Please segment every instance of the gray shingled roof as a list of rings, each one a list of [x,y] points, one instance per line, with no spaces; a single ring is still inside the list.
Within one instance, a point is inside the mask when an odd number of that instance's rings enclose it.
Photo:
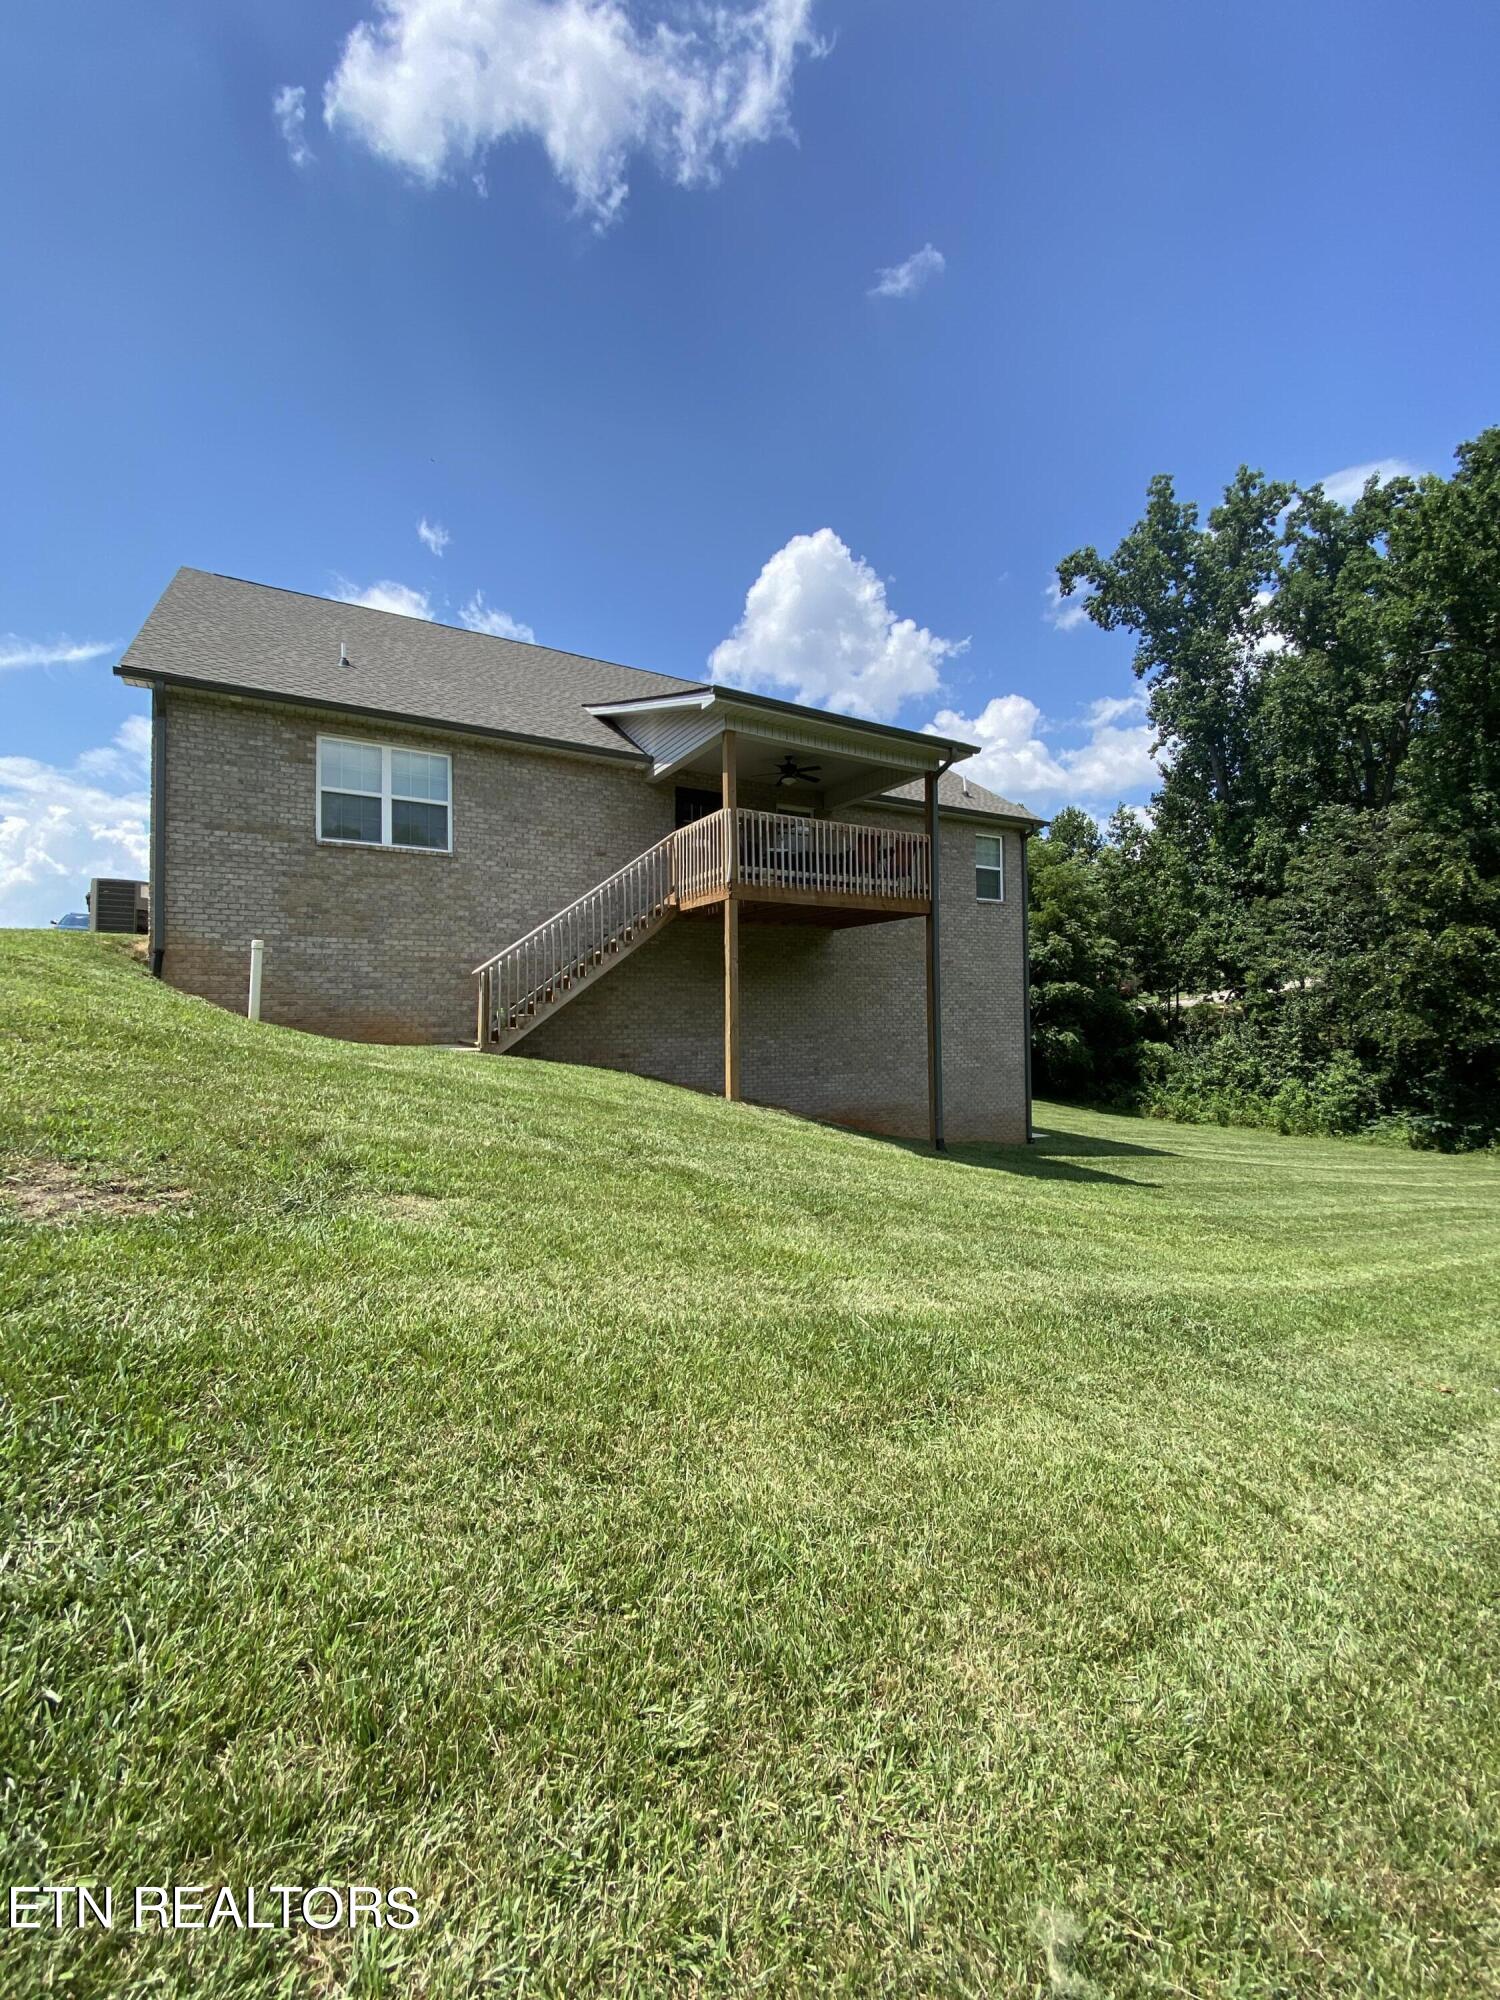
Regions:
[[[1044,820],[1023,805],[1009,800],[966,777],[961,766],[942,774],[938,783],[939,804],[944,810],[1028,821],[1038,825],[1046,824]],[[894,788],[884,796],[920,804],[923,798],[922,780],[916,780]]]
[[[587,706],[685,692],[705,685],[571,653],[182,567],[115,669],[126,678],[159,678],[171,683],[492,733],[644,762],[608,723],[587,713]],[[1033,820],[1036,816],[952,771],[940,781],[940,804],[947,810]],[[888,797],[919,803],[921,782],[893,788]],[[341,646],[347,648],[350,665],[340,665]]]
[[[382,715],[500,733],[637,760],[615,730],[587,713],[585,705],[686,691],[697,683],[436,623],[184,568],[177,573],[122,659],[118,672],[320,706],[361,709]],[[345,644],[352,664],[340,665],[340,643]]]

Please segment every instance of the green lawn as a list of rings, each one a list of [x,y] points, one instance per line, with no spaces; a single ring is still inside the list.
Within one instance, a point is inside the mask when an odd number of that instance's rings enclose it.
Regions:
[[[0,1708],[5,1883],[413,1884],[424,1920],[415,1932],[0,1935],[0,1987],[8,1994],[1460,1995],[1498,1993],[1500,1176],[1496,1163],[1041,1109],[1034,1150],[962,1149],[945,1158],[602,1072],[437,1051],[351,1047],[250,1025],[153,985],[111,940],[0,933],[0,1310],[4,1323]]]

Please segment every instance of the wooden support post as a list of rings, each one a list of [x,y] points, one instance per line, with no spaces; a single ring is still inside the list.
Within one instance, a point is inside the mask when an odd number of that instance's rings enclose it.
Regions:
[[[733,729],[725,729],[722,733],[721,745],[722,765],[722,805],[731,815],[737,811],[737,735]],[[735,883],[738,873],[738,850],[731,826],[727,849],[728,879],[731,886]]]
[[[477,1045],[481,1051],[487,1049],[491,1041],[491,995],[492,971],[487,967],[479,974],[478,987]]]
[[[722,733],[722,803],[725,813],[726,890],[724,906],[724,1096],[731,1101],[739,1101],[741,1094],[740,1063],[739,914],[739,833],[737,811],[737,744],[735,731],[727,729]]]
[[[938,773],[927,773],[924,778],[925,819],[929,841],[929,907],[925,922],[926,958],[926,1004],[930,1142],[935,1150],[945,1149],[943,1105],[939,898],[939,858]]]

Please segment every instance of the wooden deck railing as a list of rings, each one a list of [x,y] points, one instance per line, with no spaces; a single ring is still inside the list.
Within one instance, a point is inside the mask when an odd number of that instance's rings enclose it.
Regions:
[[[883,898],[924,899],[930,894],[929,848],[926,834],[741,808],[738,813],[739,884],[748,892],[763,888],[856,897],[878,901]]]
[[[720,809],[691,822],[671,836],[675,853],[674,884],[679,901],[691,901],[717,896],[727,883],[727,812]]]
[[[599,968],[627,954],[680,908],[720,900],[730,881],[730,812],[721,808],[674,832],[474,970],[479,981],[479,1038],[482,1046],[509,1046]],[[928,837],[922,833],[810,819],[756,809],[737,809],[734,882],[750,901],[757,892],[796,901],[922,901],[931,894]]]

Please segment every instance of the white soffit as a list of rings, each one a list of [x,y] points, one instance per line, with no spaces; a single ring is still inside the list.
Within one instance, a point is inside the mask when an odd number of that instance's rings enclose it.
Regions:
[[[653,777],[658,777],[690,760],[720,734],[723,720],[711,710],[700,707],[657,710],[610,718],[623,733],[653,760]]]
[[[728,727],[744,738],[802,754],[815,753],[909,775],[945,766],[952,747],[934,737],[930,747],[912,735],[892,736],[854,724],[841,725],[839,718],[804,716],[735,702],[733,696],[707,692],[636,705],[603,705],[592,711],[606,718],[653,762],[652,779],[662,780],[691,765]]]

